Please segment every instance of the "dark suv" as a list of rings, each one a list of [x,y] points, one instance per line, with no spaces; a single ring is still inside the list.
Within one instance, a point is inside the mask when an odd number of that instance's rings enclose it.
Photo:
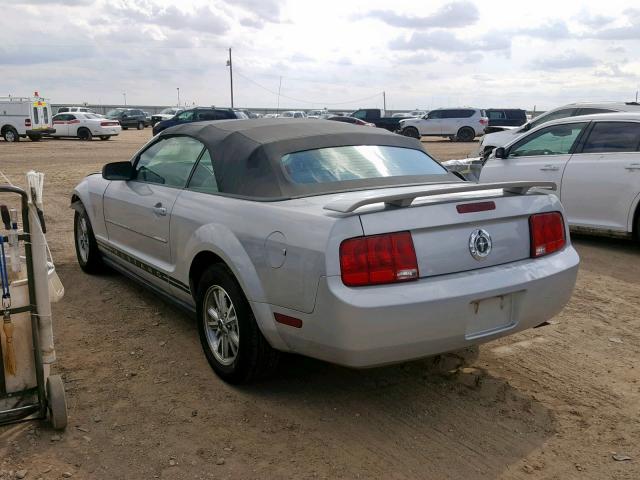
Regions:
[[[502,109],[490,108],[485,111],[489,121],[488,125],[485,129],[485,133],[491,133],[495,131],[503,130],[504,129],[494,127],[501,127],[506,126],[515,127],[523,125],[527,122],[526,111],[522,109]]]
[[[117,108],[110,111],[106,114],[107,119],[118,120],[123,130],[127,130],[129,127],[134,128],[134,127],[140,130],[144,129],[147,123],[146,115],[143,111],[138,109]]]
[[[204,121],[218,120],[247,118],[246,115],[241,112],[230,109],[198,107],[193,109],[183,111],[179,113],[172,118],[158,122],[153,127],[153,136],[168,128],[180,124]]]

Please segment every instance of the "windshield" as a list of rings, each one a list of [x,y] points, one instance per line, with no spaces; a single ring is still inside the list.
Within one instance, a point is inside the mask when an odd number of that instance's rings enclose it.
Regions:
[[[166,108],[159,113],[163,114],[174,115],[178,112],[178,109],[174,108]]]
[[[86,118],[93,119],[97,119],[101,118],[100,116],[92,113],[85,113],[84,116]]]
[[[294,183],[303,184],[324,183],[392,177],[432,175],[447,175],[448,171],[431,158],[424,151],[407,148],[386,146],[362,145],[334,147],[298,152],[284,155],[281,160],[283,168],[286,174]]]

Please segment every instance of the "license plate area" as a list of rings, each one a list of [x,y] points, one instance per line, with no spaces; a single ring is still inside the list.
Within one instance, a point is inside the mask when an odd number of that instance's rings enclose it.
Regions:
[[[516,319],[514,314],[516,297],[519,292],[515,292],[472,301],[468,306],[469,310],[469,314],[465,334],[465,339],[470,340],[499,332],[500,331],[512,328],[516,323]]]

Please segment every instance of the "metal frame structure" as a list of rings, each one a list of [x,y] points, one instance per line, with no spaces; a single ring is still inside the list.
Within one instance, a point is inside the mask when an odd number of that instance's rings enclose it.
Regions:
[[[46,393],[46,386],[39,337],[38,315],[35,290],[33,261],[31,249],[31,234],[29,224],[29,216],[28,197],[25,191],[17,187],[4,185],[0,187],[0,193],[14,193],[21,196],[21,205],[23,228],[23,233],[18,236],[18,240],[24,242],[26,262],[29,299],[29,305],[10,309],[11,314],[30,312],[37,385],[21,391],[8,393],[6,389],[2,348],[0,343],[0,399],[10,398],[36,394],[38,402],[6,410],[0,410],[0,425],[25,420],[46,418],[48,403]],[[9,240],[5,236],[4,241]]]

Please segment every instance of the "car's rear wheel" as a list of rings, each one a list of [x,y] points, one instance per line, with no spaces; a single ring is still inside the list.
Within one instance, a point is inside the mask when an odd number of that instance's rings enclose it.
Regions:
[[[92,140],[93,135],[89,129],[83,127],[83,128],[78,129],[77,135],[80,140],[84,141],[88,141]]]
[[[74,221],[74,236],[77,260],[82,270],[87,273],[98,273],[104,269],[104,266],[92,228],[91,223],[85,210],[75,212]]]
[[[142,122],[138,122],[137,127],[138,130],[143,130],[144,128],[144,123]]]
[[[239,285],[229,270],[223,264],[215,264],[206,269],[199,280],[196,297],[197,315],[200,340],[206,357],[213,370],[224,380],[230,383],[246,383],[271,373],[277,365],[279,353],[270,346],[259,329],[250,306]]]
[[[468,142],[472,141],[475,137],[475,132],[472,128],[468,127],[461,127],[463,128],[459,129],[456,135],[457,140],[463,142]]]
[[[108,135],[104,136],[100,136],[100,140],[105,141],[110,140],[111,137]]]
[[[28,138],[32,141],[36,142],[41,140],[43,138],[39,135],[29,135]]]
[[[414,127],[407,127],[402,130],[402,135],[407,136],[413,138],[419,139],[420,137],[419,131]]]
[[[18,132],[12,127],[7,127],[3,132],[3,137],[6,142],[15,142],[19,141],[20,138]]]
[[[123,129],[121,130],[128,130],[128,128],[129,127],[125,126],[120,127]]]

